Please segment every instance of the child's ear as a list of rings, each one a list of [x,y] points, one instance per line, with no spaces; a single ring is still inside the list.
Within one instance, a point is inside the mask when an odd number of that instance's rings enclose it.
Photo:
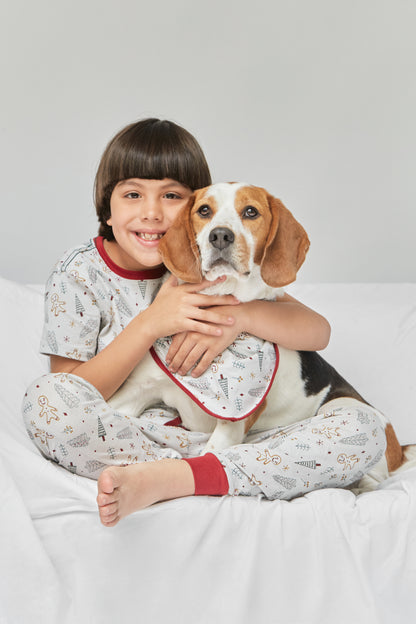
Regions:
[[[199,252],[196,241],[190,218],[192,208],[196,197],[192,195],[188,203],[180,212],[172,225],[160,241],[158,249],[162,257],[163,262],[170,272],[185,282],[196,283],[202,281],[202,276]]]
[[[272,287],[282,287],[295,281],[297,272],[304,262],[310,243],[306,232],[280,200],[268,194],[268,201],[272,216],[272,223],[261,265],[261,275],[263,280]]]

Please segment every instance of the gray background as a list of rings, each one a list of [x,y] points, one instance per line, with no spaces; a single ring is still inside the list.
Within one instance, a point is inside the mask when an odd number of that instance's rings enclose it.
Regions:
[[[308,230],[313,245],[298,279],[304,282],[387,282],[416,281],[415,241],[416,49],[416,2],[410,0],[225,0],[140,1],[66,0],[0,1],[1,116],[0,139],[2,237],[0,248],[0,275],[22,282],[44,282],[50,269],[66,248],[84,242],[98,230],[92,200],[93,180],[101,153],[112,135],[126,124],[148,115],[172,119],[194,133],[204,149],[215,181],[240,180],[263,186],[281,198]]]

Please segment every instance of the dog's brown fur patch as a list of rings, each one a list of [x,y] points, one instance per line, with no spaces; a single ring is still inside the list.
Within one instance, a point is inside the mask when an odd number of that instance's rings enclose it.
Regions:
[[[397,438],[392,426],[389,422],[386,426],[385,432],[387,443],[387,447],[385,452],[389,473],[397,469],[402,465],[403,461],[403,448],[400,444]]]

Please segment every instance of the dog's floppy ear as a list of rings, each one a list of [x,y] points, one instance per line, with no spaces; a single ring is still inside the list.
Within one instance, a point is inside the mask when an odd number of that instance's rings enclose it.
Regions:
[[[294,281],[298,270],[304,262],[310,243],[305,230],[284,205],[281,201],[267,193],[269,205],[272,215],[272,222],[261,265],[261,276],[265,283],[273,287],[282,287]]]
[[[195,196],[191,196],[188,204],[180,212],[172,225],[160,241],[158,248],[164,263],[168,270],[183,281],[187,282],[196,283],[202,281],[202,274],[200,266],[200,256],[190,218],[191,210],[195,200]]]

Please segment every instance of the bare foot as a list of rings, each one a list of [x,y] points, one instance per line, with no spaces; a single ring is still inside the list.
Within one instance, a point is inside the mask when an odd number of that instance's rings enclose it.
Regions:
[[[187,462],[176,459],[163,459],[163,460],[133,464],[123,467],[109,467],[102,472],[98,480],[98,491],[97,502],[102,525],[110,527],[115,526],[121,519],[130,514],[160,501],[191,495],[195,494],[195,485],[192,470]]]

